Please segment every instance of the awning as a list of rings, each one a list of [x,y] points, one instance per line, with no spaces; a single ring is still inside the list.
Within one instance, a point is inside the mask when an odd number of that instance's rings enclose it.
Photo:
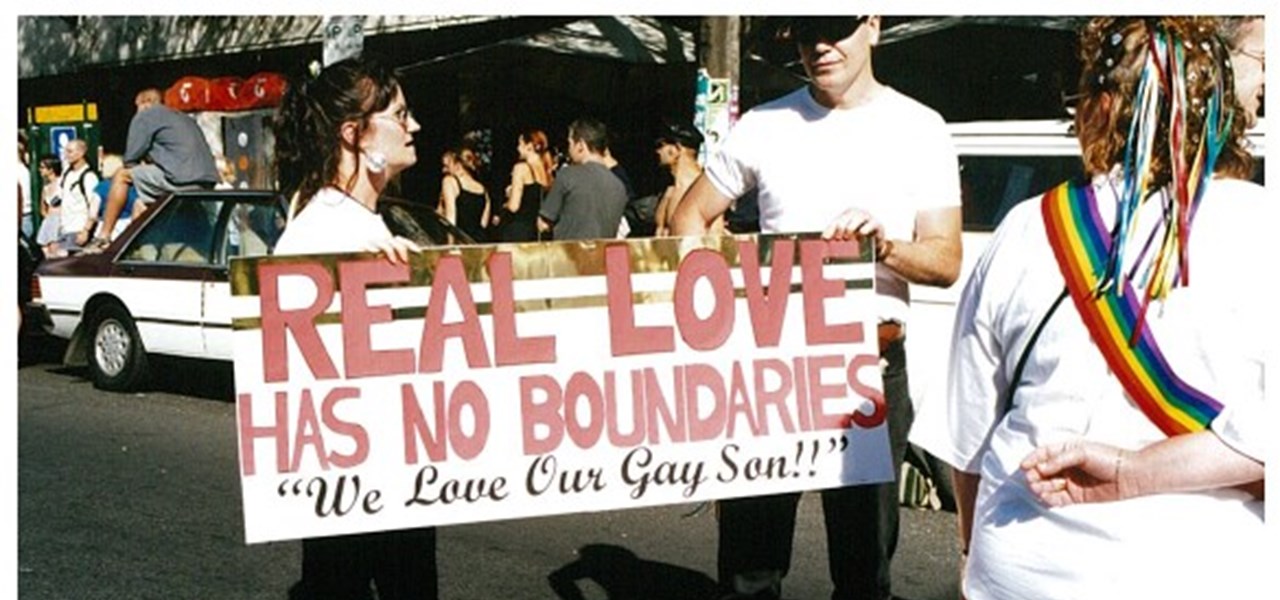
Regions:
[[[503,45],[534,48],[565,54],[611,59],[640,64],[669,64],[690,63],[696,59],[693,33],[651,17],[623,16],[599,16],[587,18],[521,38],[504,41]]]
[[[1075,31],[1088,19],[1084,17],[1054,16],[949,16],[947,17],[928,17],[907,19],[882,31],[880,43],[884,45],[901,42],[919,36],[958,26],[991,25],[1067,31]]]
[[[20,16],[18,20],[19,79],[71,73],[81,69],[153,62],[322,43],[324,16],[98,16],[62,17]],[[507,18],[495,16],[368,16],[363,31],[368,36],[445,28]]]

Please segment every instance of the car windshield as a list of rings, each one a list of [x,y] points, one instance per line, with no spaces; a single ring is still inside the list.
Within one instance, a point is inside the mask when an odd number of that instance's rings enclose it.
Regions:
[[[217,199],[176,198],[158,209],[162,211],[151,220],[131,243],[121,260],[162,263],[205,264],[212,262],[214,255],[215,224],[223,201]]]
[[[283,207],[278,203],[258,197],[241,197],[225,195],[177,197],[155,209],[161,211],[146,223],[121,257],[122,261],[195,265],[225,265],[231,258],[269,255],[283,230],[285,221]]]

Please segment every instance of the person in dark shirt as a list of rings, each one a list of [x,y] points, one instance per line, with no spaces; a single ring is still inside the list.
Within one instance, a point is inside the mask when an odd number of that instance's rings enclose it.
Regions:
[[[603,123],[589,118],[573,121],[568,130],[568,145],[571,164],[560,169],[540,211],[539,228],[544,231],[551,230],[557,240],[616,238],[624,211],[629,200],[625,184],[606,166],[604,153],[607,146],[607,130]]]
[[[113,177],[100,233],[86,250],[101,250],[109,244],[109,235],[125,207],[129,186],[136,188],[141,207],[176,192],[212,188],[220,181],[211,149],[195,120],[162,104],[161,91],[152,87],[138,93],[135,99],[136,112],[130,123],[124,159],[125,166]]]

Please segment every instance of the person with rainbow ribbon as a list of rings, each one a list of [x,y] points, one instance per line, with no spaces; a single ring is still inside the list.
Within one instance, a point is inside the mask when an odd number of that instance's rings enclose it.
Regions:
[[[1239,89],[1232,76],[1233,48],[1220,38],[1220,20],[1210,17],[1111,17],[1091,20],[1080,36],[1082,72],[1075,123],[1088,179],[1068,182],[1013,209],[999,227],[965,287],[957,313],[947,405],[922,405],[914,441],[954,466],[959,508],[964,595],[971,600],[1001,598],[1257,597],[1268,593],[1264,567],[1265,374],[1269,346],[1266,280],[1240,276],[1242,262],[1254,258],[1276,222],[1262,187],[1247,181],[1254,163],[1243,145],[1243,127],[1254,120],[1237,98],[1260,91]]]

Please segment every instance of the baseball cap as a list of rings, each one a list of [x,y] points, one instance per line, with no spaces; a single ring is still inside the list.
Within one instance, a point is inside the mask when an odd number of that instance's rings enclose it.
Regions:
[[[773,26],[776,41],[788,43],[813,44],[820,40],[828,42],[836,42],[851,35],[869,19],[870,15],[851,15],[847,16],[801,17],[784,17],[776,19]]]
[[[655,145],[661,145],[665,143],[675,143],[687,148],[697,150],[704,140],[704,136],[695,128],[681,124],[665,124],[655,140]]]

